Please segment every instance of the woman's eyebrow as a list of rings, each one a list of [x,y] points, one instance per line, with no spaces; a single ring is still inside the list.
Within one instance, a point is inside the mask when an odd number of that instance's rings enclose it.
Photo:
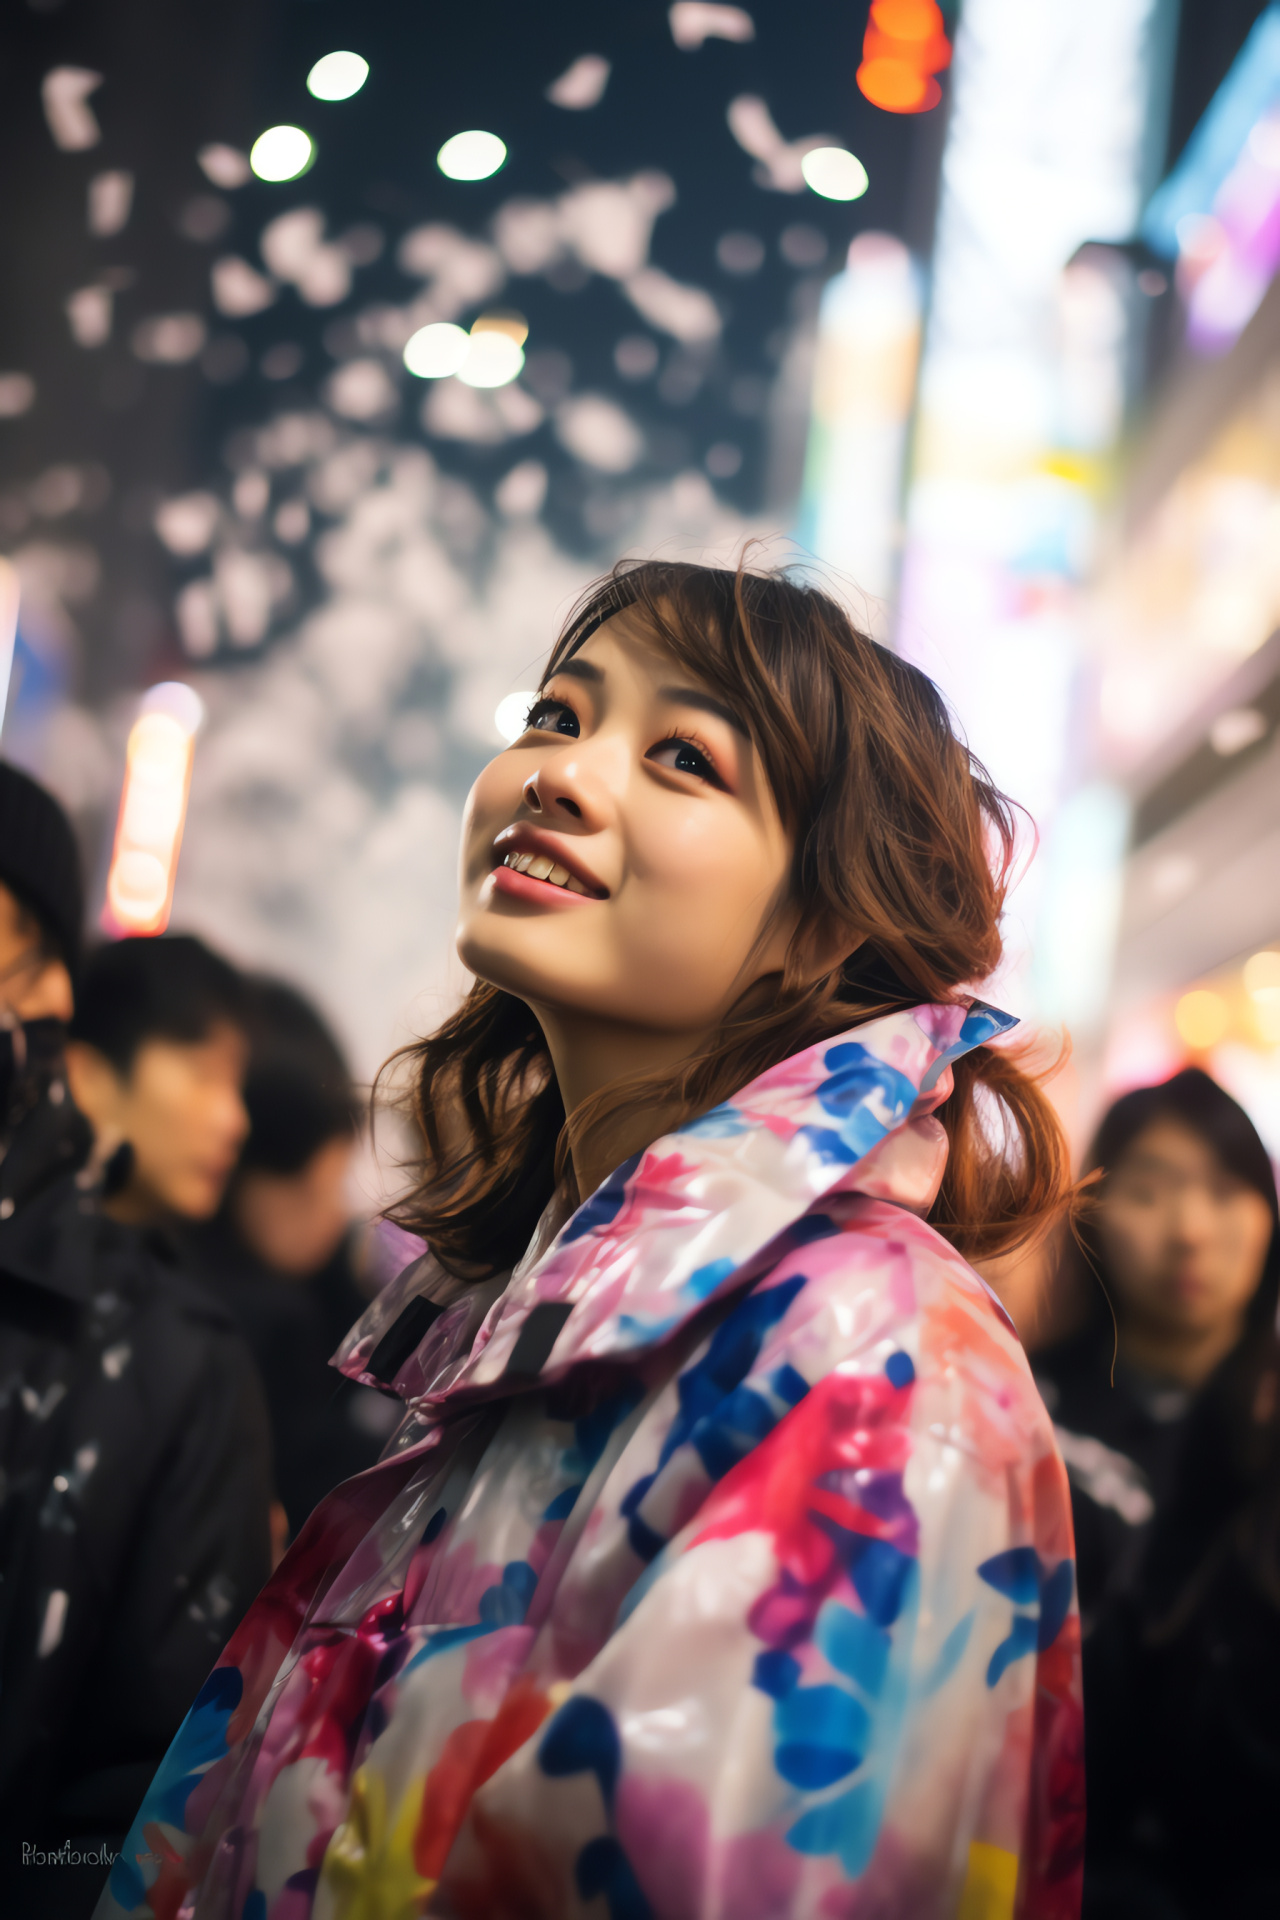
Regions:
[[[717,716],[745,739],[750,739],[749,731],[739,717],[728,707],[704,691],[694,687],[671,685],[658,688],[658,697],[676,704],[690,706]]]
[[[1161,1174],[1180,1174],[1182,1169],[1159,1154],[1144,1152],[1132,1152],[1123,1157],[1111,1171],[1123,1171],[1142,1175]]]
[[[547,677],[548,681],[560,676],[572,677],[594,685],[602,684],[604,677],[603,671],[591,662],[576,656],[572,656],[553,670]]]

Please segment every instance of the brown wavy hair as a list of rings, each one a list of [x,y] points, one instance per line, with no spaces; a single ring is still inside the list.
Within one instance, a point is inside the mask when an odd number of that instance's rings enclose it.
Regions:
[[[744,559],[734,571],[666,561],[623,562],[580,598],[551,654],[543,683],[614,613],[634,608],[672,658],[733,708],[751,735],[794,847],[790,896],[800,913],[784,970],[740,1003],[705,1047],[677,1070],[639,1075],[602,1091],[567,1119],[540,1027],[521,999],[478,981],[451,1019],[401,1055],[413,1067],[410,1105],[424,1145],[420,1179],[393,1217],[425,1238],[445,1266],[466,1277],[499,1271],[518,1260],[559,1180],[572,1183],[571,1148],[590,1131],[660,1114],[663,1132],[724,1100],[773,1064],[856,1023],[922,1003],[967,1000],[966,986],[991,974],[1002,954],[1000,919],[1015,847],[1014,811],[954,730],[941,696],[927,676],[863,634],[828,593],[783,571],[750,571]],[[967,1257],[988,1259],[1036,1236],[1061,1214],[1071,1194],[1067,1146],[1055,1112],[1033,1076],[1006,1046],[978,1048],[954,1065],[954,1090],[938,1112],[950,1138],[949,1166],[929,1220]],[[845,957],[815,978],[814,955],[833,952]]]

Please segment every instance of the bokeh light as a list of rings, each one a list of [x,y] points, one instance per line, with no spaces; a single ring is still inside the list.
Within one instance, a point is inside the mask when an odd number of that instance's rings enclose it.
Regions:
[[[1182,996],[1176,1004],[1174,1019],[1178,1034],[1187,1046],[1196,1051],[1203,1051],[1216,1045],[1226,1034],[1229,1023],[1229,1009],[1222,995],[1209,989],[1196,989]]]
[[[334,51],[324,56],[314,64],[307,76],[307,89],[316,98],[327,101],[340,101],[351,97],[360,90],[368,76],[369,64],[359,55],[350,51]]]
[[[801,171],[809,188],[822,197],[837,201],[851,201],[866,193],[869,183],[869,176],[862,162],[850,151],[837,147],[822,147],[811,150],[801,158]]]
[[[466,359],[458,371],[458,378],[468,385],[477,388],[495,388],[504,386],[517,377],[523,367],[525,358],[522,346],[507,333],[493,330],[472,331]]]
[[[507,146],[497,135],[483,130],[474,129],[458,133],[445,142],[437,154],[437,164],[446,177],[461,181],[474,181],[489,178],[501,168],[507,157]]]
[[[495,388],[507,385],[518,376],[524,364],[523,344],[529,331],[523,316],[514,313],[481,314],[469,332],[450,322],[431,323],[413,334],[402,352],[407,369],[421,379],[442,379],[456,374],[465,384],[477,388]]]
[[[885,112],[912,114],[927,111],[938,104],[942,93],[934,75],[949,64],[952,50],[945,33],[943,17],[935,0],[873,0],[864,39],[862,60],[855,79],[864,97]]]
[[[531,707],[537,696],[534,691],[523,690],[509,693],[499,702],[494,715],[494,727],[503,741],[509,744],[520,738],[526,729],[526,720]]]
[[[17,570],[9,560],[0,557],[0,726],[3,725],[13,661],[20,599],[20,582]]]
[[[1254,1018],[1259,1036],[1266,1045],[1280,1044],[1280,951],[1265,949],[1250,957],[1245,963],[1243,970],[1244,985],[1251,999]]]
[[[1280,952],[1268,949],[1255,953],[1244,965],[1243,976],[1246,989],[1254,999],[1280,997]]]
[[[254,142],[248,159],[253,172],[259,179],[270,182],[281,182],[297,178],[310,166],[314,155],[314,145],[309,135],[302,129],[292,125],[283,124],[266,129]]]
[[[418,329],[410,338],[403,350],[404,363],[409,372],[420,378],[440,379],[457,373],[466,359],[471,345],[471,338],[464,328],[449,322],[436,322]]]
[[[130,732],[126,749],[126,767],[113,854],[106,887],[105,929],[111,933],[159,934],[168,922],[187,805],[195,735],[203,721],[204,707],[192,688],[181,682],[166,682],[152,688],[143,700],[141,714]]]

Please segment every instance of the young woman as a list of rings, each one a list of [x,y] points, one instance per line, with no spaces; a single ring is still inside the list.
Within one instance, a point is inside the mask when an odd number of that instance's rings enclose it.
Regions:
[[[315,1513],[197,1701],[113,1873],[103,1915],[408,1917],[786,1920],[791,1916],[1075,1916],[1082,1833],[1081,1732],[1069,1493],[1051,1431],[1011,1324],[964,1257],[1000,1252],[1053,1216],[1068,1186],[1052,1112],[994,1038],[1013,1023],[965,989],[992,971],[1012,832],[1009,810],[956,739],[932,684],[857,632],[829,598],[786,577],[652,562],[617,571],[586,598],[555,648],[525,734],[476,781],[463,832],[459,950],[478,982],[455,1016],[416,1051],[425,1168],[408,1218],[433,1251],[391,1286],[344,1344],[344,1370],[397,1391],[408,1411],[384,1458]]]
[[[1263,1143],[1242,1108],[1201,1070],[1188,1068],[1163,1084],[1127,1093],[1107,1113],[1088,1160],[1104,1174],[1080,1237],[1100,1281],[1086,1327],[1036,1361],[1070,1473],[1079,1549],[1089,1756],[1089,1838],[1084,1911],[1095,1920],[1209,1920],[1219,1914],[1280,1912],[1280,1874],[1270,1824],[1280,1787],[1280,1356],[1275,1329],[1280,1277],[1280,1227],[1274,1174]]]

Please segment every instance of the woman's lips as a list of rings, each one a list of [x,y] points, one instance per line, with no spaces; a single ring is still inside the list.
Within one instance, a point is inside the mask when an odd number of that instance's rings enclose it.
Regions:
[[[608,898],[608,891],[580,858],[576,849],[565,844],[565,837],[548,833],[527,823],[519,823],[500,832],[494,841],[495,876],[502,874],[524,878],[547,891],[567,893],[576,898],[591,899]],[[533,897],[524,889],[518,897]],[[504,884],[502,891],[513,891]]]
[[[594,903],[593,897],[583,892],[574,892],[562,885],[558,886],[545,879],[538,879],[505,865],[499,865],[492,872],[493,892],[546,907],[578,908]]]

